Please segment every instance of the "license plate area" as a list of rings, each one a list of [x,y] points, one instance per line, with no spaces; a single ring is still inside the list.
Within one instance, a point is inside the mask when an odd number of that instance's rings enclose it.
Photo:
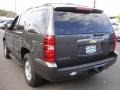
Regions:
[[[88,45],[90,46],[86,46],[85,50],[86,48],[86,54],[94,54],[97,50],[96,49],[96,45]]]

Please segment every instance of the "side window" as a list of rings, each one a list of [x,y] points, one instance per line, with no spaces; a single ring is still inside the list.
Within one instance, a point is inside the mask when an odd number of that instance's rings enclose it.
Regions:
[[[17,23],[18,25],[18,20],[19,16],[17,16],[12,23],[9,29],[11,30],[15,30],[16,28]]]
[[[27,22],[27,14],[22,14],[24,15],[21,15],[18,26],[18,28],[17,26],[18,30],[24,30]]]
[[[35,31],[35,32],[44,34],[45,30],[47,30],[48,26],[49,18],[49,14],[47,9],[43,10],[42,10],[30,12],[28,17],[29,29],[34,29]]]

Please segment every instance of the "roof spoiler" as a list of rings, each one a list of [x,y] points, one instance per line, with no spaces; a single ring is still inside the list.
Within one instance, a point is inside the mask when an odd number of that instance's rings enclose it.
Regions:
[[[81,7],[56,7],[55,10],[56,11],[69,12],[82,13],[103,13],[103,11],[101,10],[91,8]]]

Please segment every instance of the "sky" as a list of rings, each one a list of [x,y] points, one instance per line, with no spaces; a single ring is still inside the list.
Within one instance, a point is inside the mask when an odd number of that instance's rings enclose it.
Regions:
[[[31,7],[37,6],[47,3],[70,3],[79,4],[84,6],[93,7],[93,1],[95,0],[4,0],[0,0],[0,9],[10,10],[15,11],[15,1],[16,1],[16,12],[19,14],[27,9]],[[104,10],[104,11],[108,16],[119,15],[120,15],[120,0],[96,0],[96,8]]]

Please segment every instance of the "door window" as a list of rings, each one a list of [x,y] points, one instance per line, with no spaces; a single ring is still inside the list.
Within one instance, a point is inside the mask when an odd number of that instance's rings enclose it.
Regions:
[[[8,29],[11,30],[16,30],[16,25],[18,24],[18,20],[19,16],[17,16],[14,20],[10,28]]]

